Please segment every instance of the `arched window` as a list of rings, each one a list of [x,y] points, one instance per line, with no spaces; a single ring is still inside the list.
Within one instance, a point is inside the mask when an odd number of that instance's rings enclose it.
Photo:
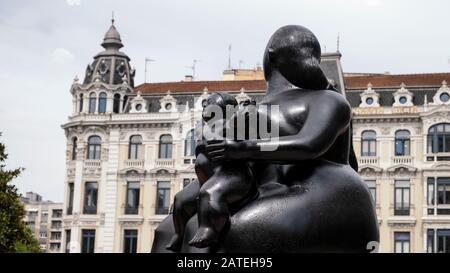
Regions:
[[[162,135],[160,138],[159,149],[159,158],[172,158],[172,136],[167,134],[166,135]]]
[[[140,152],[140,148],[142,144],[142,137],[139,135],[134,135],[130,137],[129,144],[129,149],[128,158],[131,159],[138,159]]]
[[[89,99],[89,113],[95,113],[96,103],[96,95],[93,91],[91,94],[90,92]]]
[[[83,112],[83,107],[84,99],[83,94],[80,94],[79,97],[79,111],[80,113]]]
[[[113,112],[115,113],[119,113],[120,111],[120,94],[116,94],[114,95],[113,106]]]
[[[76,160],[77,154],[77,139],[78,138],[74,137],[72,139],[72,151],[71,158],[72,160]]]
[[[100,160],[101,152],[101,138],[98,136],[90,136],[88,140],[88,154],[87,159],[96,160]]]
[[[410,132],[406,130],[400,130],[395,132],[395,156],[409,156],[410,154]]]
[[[362,134],[362,141],[361,156],[376,156],[376,133],[373,131],[364,131]]]
[[[448,123],[440,123],[442,124],[437,124],[431,127],[430,128],[428,132],[428,149],[428,153],[449,153],[450,151],[450,124]]]
[[[123,109],[121,110],[125,110],[126,105],[128,100],[128,96],[126,94],[123,99],[123,108],[122,106]]]
[[[185,156],[194,156],[195,154],[195,145],[196,147],[194,132],[194,128],[187,133],[185,141]]]
[[[98,108],[98,112],[101,113],[105,113],[106,111],[107,96],[105,92],[101,92],[103,93],[100,93],[99,97]]]

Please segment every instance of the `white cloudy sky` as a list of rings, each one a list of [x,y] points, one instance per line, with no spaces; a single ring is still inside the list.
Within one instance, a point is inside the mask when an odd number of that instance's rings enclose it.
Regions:
[[[343,67],[346,72],[378,72],[405,73],[444,72],[449,70],[450,44],[449,16],[450,2],[445,0],[416,1],[412,0],[297,0],[290,1],[238,0],[143,0],[139,1],[75,0],[0,0],[0,130],[4,133],[0,140],[6,143],[10,154],[7,167],[23,166],[27,169],[16,182],[21,192],[32,190],[40,193],[47,199],[62,201],[65,169],[65,141],[63,131],[60,127],[66,120],[71,110],[71,100],[69,88],[75,75],[82,77],[86,66],[101,49],[99,45],[110,23],[111,11],[115,12],[116,24],[125,45],[124,51],[130,56],[137,70],[136,83],[142,83],[144,78],[144,58],[149,57],[156,60],[151,66],[149,76],[152,81],[180,81],[189,71],[187,67],[195,59],[202,60],[197,65],[198,80],[218,80],[227,63],[227,45],[232,42],[232,64],[237,67],[240,59],[244,61],[242,67],[254,67],[261,59],[265,45],[270,35],[279,27],[286,24],[302,24],[313,30],[327,51],[334,51],[336,47],[336,37],[340,32]]]

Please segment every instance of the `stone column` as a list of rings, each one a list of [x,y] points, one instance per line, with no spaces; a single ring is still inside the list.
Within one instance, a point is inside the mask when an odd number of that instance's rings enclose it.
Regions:
[[[108,161],[103,165],[106,166],[106,185],[104,191],[104,210],[105,214],[103,232],[103,252],[109,253],[114,251],[114,243],[116,223],[117,193],[117,172],[119,165],[119,135],[120,135],[118,130],[111,130],[109,137],[109,148]]]

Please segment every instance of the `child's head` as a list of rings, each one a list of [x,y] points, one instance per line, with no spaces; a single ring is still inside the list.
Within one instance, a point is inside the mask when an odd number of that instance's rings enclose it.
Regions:
[[[231,95],[227,93],[223,92],[217,92],[210,95],[203,106],[204,107],[203,112],[203,120],[208,121],[211,117],[207,110],[208,106],[219,106],[222,111],[222,115],[225,119],[226,115],[226,109],[227,105],[235,106],[239,105],[238,104],[235,98]]]

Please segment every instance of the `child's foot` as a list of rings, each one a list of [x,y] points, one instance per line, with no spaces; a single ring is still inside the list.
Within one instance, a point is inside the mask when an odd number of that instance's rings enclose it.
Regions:
[[[169,243],[166,245],[166,249],[171,250],[177,252],[181,249],[182,239],[182,237],[177,234],[174,234],[171,239]]]
[[[199,248],[204,248],[209,246],[218,242],[218,234],[211,228],[200,227],[197,232],[193,238],[189,243],[189,245]]]

